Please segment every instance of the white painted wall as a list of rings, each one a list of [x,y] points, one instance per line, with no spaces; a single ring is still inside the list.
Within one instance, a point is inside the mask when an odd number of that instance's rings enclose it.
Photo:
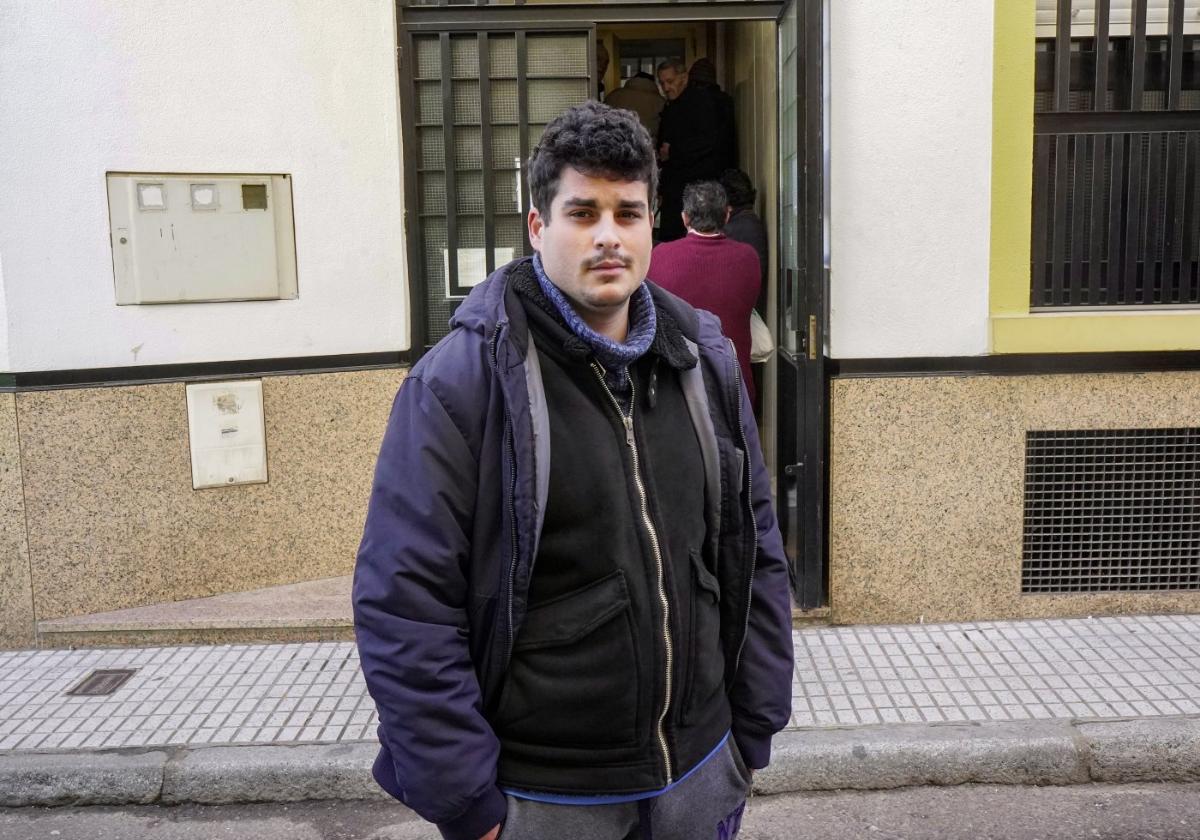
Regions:
[[[852,0],[831,3],[831,352],[835,358],[857,358],[976,355],[988,351],[988,281],[992,108],[993,0],[909,0],[903,3]]]
[[[382,351],[406,348],[408,344],[402,223],[394,12],[391,0],[2,0],[0,12],[0,250],[3,254],[10,355],[0,370],[24,371]],[[104,179],[106,171],[290,173],[293,180],[299,290],[298,300],[116,307]]]
[[[9,355],[8,342],[9,328],[6,303],[3,260],[3,253],[0,253],[0,372],[9,371]]]

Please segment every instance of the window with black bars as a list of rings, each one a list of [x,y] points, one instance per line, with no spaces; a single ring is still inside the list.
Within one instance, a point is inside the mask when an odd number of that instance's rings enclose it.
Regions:
[[[1026,439],[1022,591],[1026,593],[1059,593],[1200,590],[1200,428],[1028,431]]]
[[[590,69],[592,36],[584,29],[540,32],[463,30],[413,33],[411,74],[414,157],[418,202],[417,249],[425,300],[426,344],[431,346],[448,332],[448,323],[458,303],[495,268],[529,252],[525,220],[530,205],[524,167],[546,124],[562,111],[594,95]]]
[[[1031,277],[1032,309],[1196,306],[1200,297],[1200,0],[1038,0]]]

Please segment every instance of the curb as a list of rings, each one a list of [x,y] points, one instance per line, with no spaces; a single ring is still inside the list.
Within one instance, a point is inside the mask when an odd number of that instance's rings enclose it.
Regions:
[[[227,746],[187,751],[165,764],[160,801],[164,804],[230,804],[246,802],[288,802],[308,800],[385,800],[390,798],[373,779],[370,771],[379,748],[374,741],[320,745],[231,747]]]
[[[374,781],[370,771],[379,747],[373,741],[347,744],[279,746],[275,745],[224,746],[188,749],[100,752],[12,753],[0,755],[0,807],[84,805],[170,804],[232,804],[258,802],[290,802],[308,800],[385,800],[389,798]]]
[[[970,725],[911,725],[833,730],[785,731],[773,739],[771,765],[755,775],[755,790],[764,794],[843,789],[876,790],[928,785],[941,786],[974,783],[1026,785],[1067,785],[1090,781],[1086,757],[1069,722],[1051,723],[1041,721],[1024,724],[1005,723]]]
[[[846,789],[877,790],[926,785],[941,786],[971,783],[1018,785],[1200,781],[1200,715],[1129,720],[1080,721],[1040,721],[976,724],[920,724],[784,731],[774,738],[772,765],[755,775],[755,791],[766,794]],[[388,800],[370,773],[378,749],[374,741],[323,745],[256,745],[99,752],[0,753],[0,807],[86,805],[285,802],[308,800]]]

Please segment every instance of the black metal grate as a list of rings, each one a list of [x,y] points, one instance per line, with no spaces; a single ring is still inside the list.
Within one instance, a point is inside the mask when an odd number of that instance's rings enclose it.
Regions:
[[[1200,241],[1197,236],[1200,201],[1200,38],[1192,29],[1198,0],[1159,0],[1157,8],[1146,0],[1052,0],[1055,37],[1040,39],[1036,47],[1030,307],[1034,309],[1101,307],[1193,307],[1200,302]],[[1094,13],[1084,35],[1074,21],[1079,12]]]
[[[93,671],[77,684],[65,693],[72,696],[105,696],[113,694],[120,688],[135,674],[137,669],[101,669]]]
[[[1028,593],[1200,590],[1200,427],[1175,429],[1027,431],[1022,591]]]

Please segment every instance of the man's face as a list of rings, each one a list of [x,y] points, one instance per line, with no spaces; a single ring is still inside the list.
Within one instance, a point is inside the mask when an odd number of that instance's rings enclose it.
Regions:
[[[659,84],[668,100],[675,100],[683,91],[686,87],[688,77],[686,72],[679,72],[674,69],[669,67],[662,70],[658,73]]]
[[[547,276],[572,302],[584,321],[593,327],[625,311],[630,297],[642,283],[648,269],[652,246],[652,219],[648,204],[648,185],[640,181],[622,181],[590,176],[568,167],[563,169],[550,210],[549,221],[535,208],[529,214],[528,225],[531,244],[539,252]]]

